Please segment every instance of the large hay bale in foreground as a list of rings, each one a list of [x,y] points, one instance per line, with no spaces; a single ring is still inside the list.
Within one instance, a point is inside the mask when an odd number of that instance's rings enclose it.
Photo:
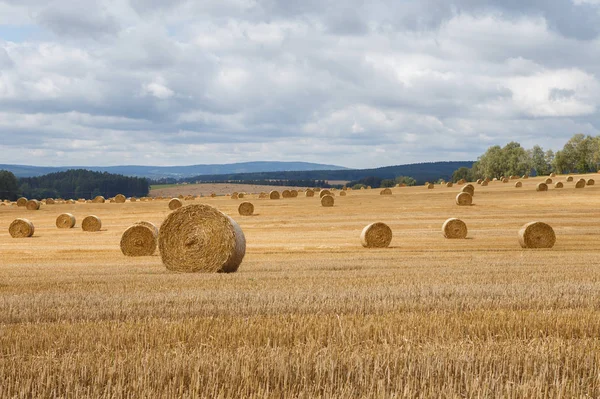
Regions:
[[[83,231],[90,232],[95,232],[100,231],[102,225],[101,221],[98,217],[94,215],[89,215],[91,216],[86,216],[83,220],[81,226]]]
[[[126,229],[121,238],[120,247],[123,254],[127,256],[152,256],[156,250],[158,238],[158,229],[153,225],[149,227],[150,222],[139,222]]]
[[[330,195],[332,194],[330,190],[324,189],[319,192],[320,199],[321,198],[326,195]]]
[[[553,228],[544,222],[531,222],[526,224],[519,230],[518,234],[519,242],[522,248],[552,248],[556,241],[556,237]]]
[[[34,227],[33,223],[26,219],[22,218],[16,218],[9,226],[9,232],[12,238],[25,238],[33,236],[34,232]]]
[[[361,243],[363,247],[370,248],[383,248],[388,247],[391,242],[392,238],[392,232],[391,228],[384,223],[380,222],[376,222],[370,224],[363,228],[360,237]]]
[[[330,195],[326,195],[322,197],[321,198],[321,205],[324,207],[333,207],[334,205],[334,197]]]
[[[566,180],[568,182],[572,182],[573,181],[573,177],[572,176],[568,176]]]
[[[115,203],[124,203],[126,202],[126,198],[125,195],[121,194],[117,194],[114,198]]]
[[[269,193],[269,199],[280,199],[280,193],[276,190],[274,190]]]
[[[24,197],[19,197],[16,203],[18,207],[26,207],[28,200],[28,199]]]
[[[467,206],[472,205],[472,196],[467,192],[460,192],[456,197],[456,204],[460,206]]]
[[[594,179],[589,179],[586,183],[586,185],[590,186],[595,184],[595,183]]]
[[[254,210],[254,206],[252,203],[248,202],[243,202],[239,205],[238,210],[239,214],[243,216],[249,216],[253,215]]]
[[[536,187],[536,191],[540,192],[547,191],[548,191],[548,185],[546,183],[542,182],[540,182]]]
[[[235,272],[241,263],[245,254],[246,242],[243,232],[235,221],[215,208],[205,204],[195,204],[183,207],[169,214],[161,225],[158,242],[162,260],[167,269],[180,272]]]
[[[389,188],[385,188],[380,191],[380,195],[392,195],[392,190]]]
[[[39,210],[41,205],[40,201],[33,199],[32,200],[28,200],[26,204],[26,209],[29,210]]]
[[[554,184],[554,188],[559,189],[563,188],[564,187],[563,183],[559,181],[560,182],[557,182]]]
[[[104,197],[102,196],[96,196],[92,201],[92,203],[105,203],[106,201]]]
[[[575,185],[575,188],[584,188],[586,185],[586,183],[585,179],[582,178],[578,180]]]
[[[469,195],[474,196],[474,192],[475,188],[474,185],[469,183],[469,184],[464,185],[461,189],[461,192],[465,192],[471,194]]]
[[[69,213],[64,213],[60,215],[59,215],[56,220],[56,224],[57,228],[72,228],[76,225],[76,220],[75,216]]]
[[[182,207],[183,206],[183,202],[178,198],[173,198],[169,201],[168,206],[170,210],[175,210]]]
[[[305,192],[305,196],[308,197],[314,197],[315,193],[312,189],[307,189]]]
[[[442,226],[442,232],[445,237],[451,239],[462,239],[466,238],[467,234],[467,227],[465,223],[461,220],[456,218],[450,218],[445,221]]]
[[[522,187],[522,183],[521,181],[517,181],[515,184],[515,188],[520,188]]]

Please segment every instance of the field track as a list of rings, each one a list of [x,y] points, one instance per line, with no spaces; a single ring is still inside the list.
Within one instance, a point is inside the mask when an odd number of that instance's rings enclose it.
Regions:
[[[177,274],[166,271],[159,256],[132,258],[123,256],[118,246],[122,232],[133,223],[144,219],[159,225],[168,213],[167,200],[129,203],[43,205],[39,211],[0,205],[0,397],[564,397],[600,397],[600,184],[575,190],[575,181],[567,183],[565,176],[556,176],[566,187],[536,193],[537,178],[522,180],[523,188],[515,188],[513,183],[492,182],[486,187],[475,185],[474,206],[460,207],[453,201],[461,186],[394,188],[392,196],[380,196],[378,189],[349,191],[346,197],[335,196],[335,207],[325,209],[316,198],[258,199],[256,194],[236,201],[226,197],[196,199],[185,203],[208,203],[235,218],[247,238],[247,255],[236,274]],[[558,240],[552,250],[521,250],[516,236],[520,226],[531,221],[543,221],[553,226]],[[394,235],[389,249],[364,249],[359,238],[363,226],[378,221],[389,224]],[[470,229],[466,240],[446,240],[441,233],[442,222],[451,217],[461,218]],[[9,223],[20,216],[31,220],[36,227],[33,238],[12,239],[8,232]],[[81,230],[81,219],[92,214],[102,219],[102,232],[86,233]],[[55,218],[66,211],[75,215],[78,221],[74,229],[56,229]],[[239,216],[236,207],[244,200],[255,205],[255,216]],[[600,173],[583,177],[600,179]]]

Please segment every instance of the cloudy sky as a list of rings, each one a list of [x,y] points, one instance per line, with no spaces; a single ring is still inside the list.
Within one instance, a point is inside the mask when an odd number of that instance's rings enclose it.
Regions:
[[[600,0],[417,0],[333,1],[311,0],[0,0],[0,163],[44,165],[177,165],[268,160],[321,162],[353,167],[371,167],[427,161],[476,159],[488,146],[515,140],[528,148],[535,144],[557,150],[575,133],[600,135]]]

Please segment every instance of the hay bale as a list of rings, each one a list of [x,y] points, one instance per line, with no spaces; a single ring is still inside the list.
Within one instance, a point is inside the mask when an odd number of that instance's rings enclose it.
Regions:
[[[549,185],[553,183],[552,179],[550,178],[545,179],[545,184]]]
[[[568,182],[572,182],[573,181],[573,177],[572,176],[568,176],[566,180]]]
[[[137,200],[137,198],[135,197],[130,197],[130,202],[136,202]]]
[[[243,199],[245,197],[245,193],[241,192],[243,193],[239,193],[238,195],[238,199]]]
[[[314,197],[315,193],[312,189],[307,189],[305,192],[305,196],[308,197]]]
[[[334,197],[330,195],[326,195],[322,197],[321,198],[321,205],[324,207],[333,207],[334,203]]]
[[[233,192],[231,195],[231,199],[238,199],[239,193],[237,192]]]
[[[280,193],[276,190],[274,190],[269,193],[269,199],[273,199],[272,200],[276,199],[280,199]]]
[[[158,229],[153,225],[148,227],[149,222],[139,222],[126,229],[121,238],[120,245],[122,253],[126,256],[152,256],[156,250],[158,238]]]
[[[326,189],[324,189],[319,192],[320,199],[321,198],[326,195],[331,195],[332,193],[328,190]]]
[[[466,238],[467,234],[467,227],[465,223],[461,220],[456,218],[449,218],[443,223],[442,228],[442,232],[445,238],[454,239],[462,239]]]
[[[522,187],[522,183],[521,181],[517,181],[515,184],[515,188],[520,188]]]
[[[72,228],[76,225],[76,220],[75,216],[69,213],[64,213],[60,215],[59,215],[56,220],[56,224],[57,228]]]
[[[291,198],[297,198],[299,193],[299,191],[297,190],[290,190]]]
[[[321,190],[321,188],[317,187],[312,190],[315,192],[320,192]]]
[[[594,179],[589,179],[586,183],[586,185],[590,186],[595,184],[595,183]]]
[[[290,198],[292,197],[291,194],[290,190],[286,189],[284,189],[281,194],[281,197],[284,198]]]
[[[522,179],[528,179],[529,176],[526,174],[522,176]]]
[[[183,206],[183,202],[178,198],[173,198],[169,201],[168,206],[170,210],[175,210]]]
[[[259,195],[259,199],[262,199],[270,197],[268,196],[270,195],[265,192],[261,192]]]
[[[453,187],[453,183],[451,182],[447,182],[446,185],[446,187],[450,188]]]
[[[347,194],[347,192],[345,191],[341,191],[339,195],[342,196],[346,196]]]
[[[470,183],[465,185],[461,188],[461,192],[464,192],[469,194],[472,196],[474,196],[474,191],[475,187],[471,184]]]
[[[212,198],[215,198],[217,196],[216,193],[215,194],[214,192],[210,194],[211,199]]]
[[[33,199],[32,200],[28,200],[26,204],[26,209],[29,210],[39,210],[41,205],[40,201]]]
[[[539,192],[548,191],[548,185],[546,183],[542,182],[541,182],[537,185],[536,190],[537,191]]]
[[[556,174],[555,173],[552,173],[548,176],[552,178],[556,177]]]
[[[563,188],[563,186],[564,186],[562,182],[558,181],[560,182],[556,182],[554,185],[554,188],[559,189]]]
[[[117,203],[125,203],[126,201],[126,197],[122,194],[117,194],[114,198],[114,202]]]
[[[575,185],[575,188],[584,188],[586,185],[586,183],[585,179],[582,178],[578,180]]]
[[[178,199],[183,200],[184,199],[184,195],[181,194],[177,196]]]
[[[472,196],[467,192],[460,192],[456,197],[456,204],[460,206],[467,206],[472,205]]]
[[[482,179],[477,179],[476,184],[480,185],[483,181]]]
[[[138,225],[142,225],[147,227],[151,229],[158,238],[159,230],[155,224],[147,221],[139,221],[133,224]]]
[[[83,231],[90,232],[95,232],[100,231],[102,225],[101,221],[98,217],[94,215],[89,215],[91,216],[86,216],[83,220],[81,226]]]
[[[56,203],[56,201],[52,198],[47,198],[45,202],[48,205],[52,205]]]
[[[466,180],[465,179],[461,179],[457,181],[457,184],[462,185],[466,183]]]
[[[499,180],[497,179],[499,178],[493,178],[492,181],[494,181],[494,182]]]
[[[392,190],[389,188],[384,188],[384,189],[380,191],[380,195],[392,195]]]
[[[389,226],[384,223],[380,222],[376,222],[370,224],[363,228],[360,237],[361,243],[363,247],[370,248],[384,248],[389,246],[391,242],[392,238],[392,231]]]
[[[239,205],[238,210],[239,214],[243,216],[249,216],[253,215],[254,210],[254,206],[252,203],[248,202],[243,202]]]
[[[509,181],[509,179],[505,177],[502,178],[502,183],[508,183]]]
[[[196,204],[183,207],[169,214],[161,225],[158,242],[162,261],[168,270],[180,272],[236,272],[245,255],[246,243],[245,237],[239,225],[232,219],[215,208],[204,204]]]
[[[430,183],[427,185],[427,189],[434,189],[434,184],[432,183]]]
[[[106,201],[104,197],[102,196],[96,196],[92,201],[92,203],[105,203]]]
[[[552,248],[556,241],[556,237],[553,228],[544,222],[531,222],[526,224],[519,230],[518,234],[519,242],[522,248]]]
[[[16,218],[9,226],[9,232],[12,238],[25,238],[33,236],[34,232],[34,227],[33,223],[26,219],[22,218]]]
[[[28,200],[28,199],[24,197],[19,197],[16,203],[18,207],[26,207]]]
[[[483,180],[481,184],[481,186],[488,186],[489,182],[488,180]]]

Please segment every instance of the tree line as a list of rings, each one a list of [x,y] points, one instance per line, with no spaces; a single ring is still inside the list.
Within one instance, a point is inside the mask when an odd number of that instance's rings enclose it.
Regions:
[[[93,198],[99,195],[106,197],[113,197],[118,194],[122,194],[126,196],[147,196],[149,192],[149,182],[146,178],[131,177],[103,172],[95,172],[83,169],[75,169],[62,172],[58,172],[36,177],[23,178],[17,179],[13,173],[8,171],[0,171],[0,199],[14,200],[20,196],[39,199],[48,198]]]

